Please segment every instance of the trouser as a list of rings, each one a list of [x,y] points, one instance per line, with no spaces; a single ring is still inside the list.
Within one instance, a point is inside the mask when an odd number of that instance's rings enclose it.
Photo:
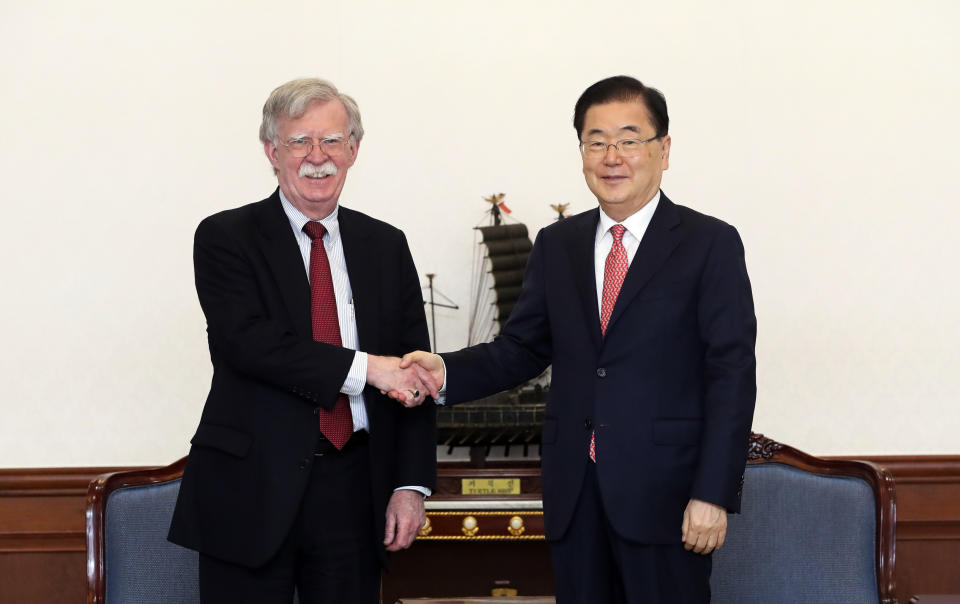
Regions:
[[[365,432],[357,432],[340,452],[323,439],[315,457],[308,486],[292,528],[278,553],[264,566],[252,569],[229,563],[201,554],[199,566],[201,603],[206,604],[291,604],[295,589],[300,604],[377,604],[380,591],[380,566],[377,557],[370,479],[369,455]]]
[[[680,514],[676,526],[677,540],[675,544],[642,544],[623,539],[614,530],[606,516],[597,480],[595,464],[590,462],[571,523],[563,537],[550,542],[557,604],[707,604],[710,600],[711,557],[685,550],[681,541]]]

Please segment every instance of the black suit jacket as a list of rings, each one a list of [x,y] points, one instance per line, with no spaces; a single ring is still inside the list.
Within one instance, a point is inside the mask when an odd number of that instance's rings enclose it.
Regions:
[[[230,562],[252,567],[265,563],[279,548],[292,525],[308,479],[319,434],[317,407],[332,408],[354,357],[354,351],[312,340],[309,283],[295,238],[276,191],[268,199],[208,217],[197,228],[194,251],[196,289],[206,320],[213,371],[212,385],[191,448],[169,534],[172,542]],[[430,347],[419,282],[404,235],[396,228],[358,212],[339,207],[339,224],[354,301],[360,350],[374,354],[397,355]],[[431,408],[408,410],[368,386],[364,393],[369,422],[369,447],[376,534],[383,536],[386,506],[395,486],[416,485],[434,488],[436,475],[435,414]]]
[[[553,365],[550,395],[543,428],[542,475],[545,521],[548,538],[561,538],[572,517],[585,472],[591,431],[596,430],[598,479],[608,517],[620,536],[645,543],[674,543],[680,540],[683,509],[692,497],[737,511],[755,400],[755,317],[741,241],[734,227],[674,203],[663,194],[631,264],[611,316],[606,337],[601,338],[593,253],[599,208],[550,225],[539,233],[526,268],[522,294],[498,340],[443,356],[447,370],[447,402],[453,404],[511,387]]]

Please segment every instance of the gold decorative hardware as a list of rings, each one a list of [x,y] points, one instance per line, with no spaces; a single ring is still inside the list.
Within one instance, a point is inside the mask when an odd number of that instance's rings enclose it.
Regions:
[[[510,534],[514,536],[518,536],[522,534],[525,530],[524,522],[522,517],[515,515],[509,519],[507,530]]]
[[[471,537],[475,536],[479,530],[478,522],[476,518],[471,515],[463,518],[462,525],[462,531],[466,536]]]
[[[423,526],[419,529],[418,534],[419,537],[424,537],[429,535],[432,531],[432,525],[429,517],[427,517]]]
[[[418,539],[436,541],[544,541],[545,537],[541,529],[535,533],[526,532],[522,535],[500,534],[479,534],[475,533],[471,535],[461,527],[462,534],[444,534],[443,523],[428,535],[418,534]],[[477,517],[497,517],[496,523],[499,527],[500,517],[506,519],[519,515],[527,520],[534,518],[542,518],[543,514],[542,510],[519,511],[515,510],[509,511],[492,510],[488,511],[474,511],[468,512]],[[439,510],[427,510],[427,518],[440,519],[454,517],[462,520],[467,512],[461,511]]]

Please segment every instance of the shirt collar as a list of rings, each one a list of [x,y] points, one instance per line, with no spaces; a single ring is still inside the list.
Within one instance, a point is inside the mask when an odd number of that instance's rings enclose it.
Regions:
[[[288,200],[280,188],[279,195],[283,209],[290,223],[291,227],[295,233],[301,233],[304,225],[311,220],[306,216]],[[332,240],[338,236],[339,232],[338,214],[339,212],[339,202],[330,214],[319,221],[326,229]]]
[[[626,218],[622,222],[618,223],[610,217],[600,207],[600,219],[598,224],[597,237],[598,241],[608,232],[610,228],[616,224],[622,224],[630,234],[638,240],[642,237],[658,205],[661,195],[659,189],[654,197],[638,211]]]

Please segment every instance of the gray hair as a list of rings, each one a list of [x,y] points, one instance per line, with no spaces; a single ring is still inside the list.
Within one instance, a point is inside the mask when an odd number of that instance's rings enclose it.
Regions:
[[[260,141],[264,143],[269,141],[277,144],[277,122],[280,118],[297,119],[303,116],[313,103],[330,101],[336,99],[342,102],[346,109],[349,120],[349,136],[359,143],[364,133],[358,106],[353,98],[340,92],[331,82],[317,78],[303,78],[290,81],[273,90],[263,107],[263,116],[259,134]]]

